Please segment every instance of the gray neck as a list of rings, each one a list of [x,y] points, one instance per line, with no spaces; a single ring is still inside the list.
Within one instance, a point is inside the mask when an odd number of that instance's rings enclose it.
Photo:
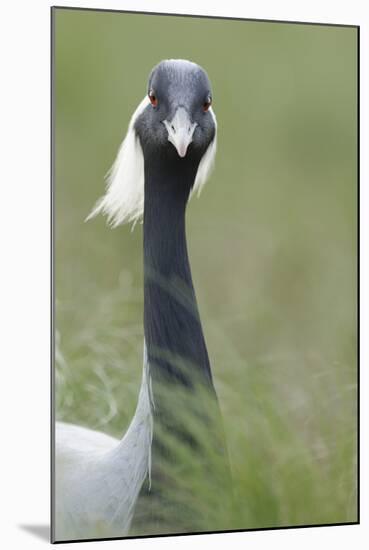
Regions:
[[[202,329],[192,278],[188,255],[185,228],[185,212],[190,190],[196,174],[197,165],[189,158],[178,158],[167,163],[163,169],[163,162],[145,163],[151,167],[145,170],[144,241],[144,328],[150,368],[153,377],[163,377],[167,380],[190,386],[194,377],[198,377],[212,387],[212,381],[209,360]]]

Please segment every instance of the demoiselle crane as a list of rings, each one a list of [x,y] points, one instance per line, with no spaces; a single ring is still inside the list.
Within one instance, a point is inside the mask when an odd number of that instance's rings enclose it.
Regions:
[[[193,396],[201,386],[202,398],[193,400],[197,407],[194,417],[202,423],[207,434],[212,424],[220,430],[216,396],[193,285],[185,235],[185,211],[190,195],[200,191],[209,174],[215,157],[217,124],[213,108],[211,86],[206,72],[195,63],[184,60],[164,60],[154,67],[148,80],[148,92],[132,116],[127,133],[108,177],[106,193],[96,205],[89,218],[99,213],[106,214],[111,226],[143,220],[144,280],[144,353],[142,382],[135,414],[123,438],[119,440],[97,431],[66,423],[56,423],[55,540],[116,537],[126,536],[130,528],[140,493],[145,486],[146,500],[152,498],[158,508],[164,502],[170,509],[170,498],[165,495],[165,467],[160,469],[161,459],[170,457],[170,451],[159,436],[166,431],[187,442],[193,455],[198,452],[201,436],[195,436],[186,420],[179,419],[180,400],[173,402],[176,389],[182,390],[177,395]],[[227,455],[222,436],[213,442],[216,454]],[[195,513],[187,528],[196,530]],[[209,403],[213,403],[215,413],[211,412],[204,395],[209,396]],[[199,479],[201,484],[205,476],[202,469]]]

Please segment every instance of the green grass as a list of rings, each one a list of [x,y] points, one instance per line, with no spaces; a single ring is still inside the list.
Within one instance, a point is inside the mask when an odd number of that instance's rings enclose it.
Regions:
[[[356,386],[351,366],[343,364],[330,364],[323,358],[313,353],[291,352],[270,357],[266,355],[251,363],[247,362],[227,338],[222,327],[213,323],[210,328],[219,347],[212,352],[227,357],[227,367],[215,380],[223,414],[236,498],[231,518],[212,517],[212,522],[205,524],[202,530],[252,528],[356,521],[356,435],[355,426]],[[59,416],[64,419],[100,429],[119,437],[124,431],[134,411],[141,377],[141,331],[124,334],[124,330],[103,330],[98,334],[87,329],[85,342],[81,341],[77,356],[69,362],[59,349],[57,360],[57,401]],[[183,479],[183,472],[177,472],[187,490],[191,485],[191,474]],[[122,333],[126,342],[127,353],[120,356],[117,351],[122,345]],[[204,495],[205,503],[218,495]],[[102,324],[107,318],[100,309]],[[142,532],[149,532],[148,527],[144,524]],[[178,465],[184,460],[182,455],[177,460]]]
[[[214,513],[206,523],[215,529],[267,527],[356,521],[356,408],[357,404],[356,291],[356,32],[352,29],[258,23],[59,11],[56,17],[56,322],[57,326],[56,401],[58,418],[122,436],[134,412],[141,376],[143,331],[142,228],[109,230],[102,219],[82,222],[104,189],[103,177],[113,160],[133,110],[145,93],[147,73],[156,62],[165,57],[185,57],[201,63],[208,71],[214,87],[214,105],[219,127],[219,145],[215,172],[199,200],[192,200],[188,212],[188,241],[195,286],[225,426],[235,488],[235,505],[230,519]],[[140,49],[136,36],[146,37]]]

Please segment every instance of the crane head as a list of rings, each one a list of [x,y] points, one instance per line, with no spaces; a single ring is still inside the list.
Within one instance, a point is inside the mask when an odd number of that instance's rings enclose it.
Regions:
[[[148,80],[147,93],[132,115],[126,136],[121,145],[114,163],[107,175],[107,183],[105,195],[98,201],[86,220],[91,219],[99,213],[107,215],[109,224],[114,227],[123,223],[142,221],[144,205],[144,177],[145,167],[156,161],[163,167],[174,164],[177,170],[190,166],[195,175],[190,195],[199,194],[210,174],[214,163],[216,148],[217,122],[212,106],[212,93],[209,79],[204,69],[189,60],[163,60],[152,69]]]
[[[144,152],[177,154],[180,158],[184,158],[188,154],[201,158],[214,138],[216,131],[216,120],[211,106],[212,102],[212,93],[209,79],[205,71],[198,64],[185,60],[164,60],[154,67],[149,77],[147,95],[147,105],[135,122],[135,129],[140,139]]]

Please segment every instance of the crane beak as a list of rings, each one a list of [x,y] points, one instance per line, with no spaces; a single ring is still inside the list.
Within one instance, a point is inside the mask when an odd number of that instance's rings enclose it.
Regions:
[[[177,110],[171,122],[164,120],[163,122],[168,132],[168,139],[175,147],[180,157],[185,157],[189,145],[192,141],[194,131],[198,123],[192,123],[186,110],[182,107],[177,109]]]

